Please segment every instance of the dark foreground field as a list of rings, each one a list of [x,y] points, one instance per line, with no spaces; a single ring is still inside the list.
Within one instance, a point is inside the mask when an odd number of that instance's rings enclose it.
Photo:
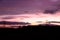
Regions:
[[[51,34],[55,35],[56,34],[58,35],[60,34],[60,26],[57,26],[57,25],[38,25],[38,26],[23,26],[22,28],[14,29],[13,28],[0,28],[0,33],[2,33],[5,34],[6,33],[6,34],[13,34],[13,35],[16,35],[17,34],[17,35],[24,35],[24,34],[29,34],[29,35],[32,34],[32,35],[36,35],[36,34],[41,36],[42,34],[46,36],[46,33],[48,35],[48,34],[50,35]],[[50,33],[50,34],[49,33]]]
[[[33,26],[23,26],[21,29],[20,27],[15,29],[13,28],[0,28],[0,32],[47,32],[51,31],[51,32],[55,31],[59,31],[60,30],[60,26],[56,25],[49,25],[45,24],[47,25],[43,25]]]

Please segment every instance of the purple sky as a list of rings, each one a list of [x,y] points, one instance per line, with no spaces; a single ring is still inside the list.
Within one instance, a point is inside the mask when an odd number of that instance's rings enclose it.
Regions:
[[[57,4],[60,4],[60,0],[0,0],[0,15],[12,15],[26,13],[23,11],[28,11],[32,13],[39,12],[40,12],[40,10],[52,9],[56,9],[57,7]],[[56,5],[56,6],[52,6],[55,5]]]
[[[6,18],[6,19],[9,19],[10,18],[11,19],[13,16],[12,17],[7,15],[36,14],[36,13],[39,13],[45,11],[45,10],[54,10],[58,8],[58,5],[60,5],[60,0],[0,0],[0,19],[2,15],[6,17],[3,17],[4,19]],[[26,12],[27,10],[28,12]],[[5,16],[6,14],[7,16]],[[60,7],[60,6],[59,6]]]

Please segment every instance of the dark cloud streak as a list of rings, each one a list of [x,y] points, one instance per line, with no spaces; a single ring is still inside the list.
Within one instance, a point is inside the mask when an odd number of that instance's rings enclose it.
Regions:
[[[15,17],[4,17],[1,19],[13,19]]]
[[[44,11],[45,14],[49,14],[47,13],[52,14],[54,14],[58,11],[60,11],[60,4],[56,4],[52,6],[57,7],[55,9],[47,10]]]

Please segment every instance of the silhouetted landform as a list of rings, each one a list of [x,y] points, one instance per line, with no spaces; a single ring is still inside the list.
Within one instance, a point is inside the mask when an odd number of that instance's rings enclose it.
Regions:
[[[27,22],[16,22],[4,21],[0,21],[0,24],[31,24]]]
[[[22,31],[25,32],[37,32],[35,33],[40,32],[58,32],[60,30],[60,26],[51,24],[42,24],[42,25],[30,26],[32,25],[27,26],[23,26],[21,29],[21,33]],[[19,28],[18,30],[20,30]]]
[[[23,28],[16,28],[18,29],[10,28],[12,29],[9,28],[0,28],[1,31],[3,29],[4,31],[5,33],[5,31],[12,32],[18,32],[16,33],[23,32],[44,32],[42,31],[46,32],[50,32],[51,30],[51,32],[60,30],[60,26],[51,24],[40,24],[42,25],[31,26],[33,25],[25,26],[21,27]],[[7,29],[8,30],[6,30],[6,29]]]

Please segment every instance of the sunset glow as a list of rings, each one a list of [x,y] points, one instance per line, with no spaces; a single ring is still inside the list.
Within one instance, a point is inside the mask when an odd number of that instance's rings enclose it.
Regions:
[[[60,22],[60,0],[0,0],[0,21],[7,21],[11,22],[9,21],[14,22],[24,22],[28,23],[26,22],[31,23],[31,25],[45,24],[47,19],[48,23],[49,21],[53,21]],[[40,22],[38,24],[38,21],[42,21]],[[58,25],[60,25],[59,23]],[[56,24],[56,23],[55,22],[55,24]],[[8,24],[8,26],[9,26],[9,25]]]
[[[39,21],[43,21],[43,22],[47,20],[50,21],[59,21],[60,23],[60,15],[59,17],[60,13],[60,12],[58,12],[52,15],[50,14],[46,14],[40,13],[41,14],[37,13],[37,15],[35,14],[27,14],[15,15],[11,16],[12,17],[14,18],[10,19],[5,19],[4,20],[9,21],[22,22],[28,22],[32,24],[33,25],[39,24],[36,22]],[[8,16],[10,17],[10,15]],[[0,19],[2,20],[4,19],[2,19]],[[7,16],[7,15],[6,14],[6,16]],[[3,17],[0,17],[1,18]]]

